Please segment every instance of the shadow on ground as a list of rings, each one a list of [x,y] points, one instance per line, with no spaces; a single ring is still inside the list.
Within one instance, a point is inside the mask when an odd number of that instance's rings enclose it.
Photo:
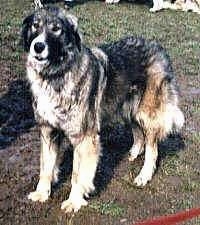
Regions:
[[[92,194],[92,196],[99,196],[107,187],[114,175],[115,169],[120,163],[128,154],[129,150],[133,143],[132,131],[126,126],[117,125],[114,128],[110,127],[105,127],[102,133],[101,139],[102,145],[102,153],[97,171],[94,182],[95,186],[95,193]],[[184,150],[185,146],[184,139],[182,136],[177,133],[175,133],[168,136],[168,138],[159,144],[159,156],[157,162],[158,169],[161,162],[169,155],[173,155],[178,152]],[[72,170],[73,154],[73,148],[67,143],[65,147],[66,149],[61,165],[60,181],[55,187],[56,191],[60,186],[64,182],[66,182],[67,178],[71,174]]]
[[[32,106],[31,101],[31,96],[29,92],[29,88],[27,82],[24,81],[19,79],[10,83],[9,88],[7,93],[3,95],[0,99],[0,150],[5,148],[9,146],[13,142],[15,141],[17,137],[29,131],[29,129],[35,125],[35,123]]]

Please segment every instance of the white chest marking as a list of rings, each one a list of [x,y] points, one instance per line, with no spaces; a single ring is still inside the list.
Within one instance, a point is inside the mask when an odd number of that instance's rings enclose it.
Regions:
[[[37,112],[44,120],[49,122],[51,125],[56,126],[58,123],[58,119],[56,115],[58,113],[56,112],[58,109],[58,102],[52,96],[52,99],[49,95],[49,90],[46,89],[40,86],[39,82],[34,82],[34,84],[32,84],[32,90],[34,94],[34,95],[37,99]]]

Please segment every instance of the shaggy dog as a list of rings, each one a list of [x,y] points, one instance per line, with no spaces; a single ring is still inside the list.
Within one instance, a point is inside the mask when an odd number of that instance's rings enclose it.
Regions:
[[[155,12],[159,11],[163,9],[169,9],[186,11],[192,11],[197,13],[200,14],[200,0],[181,0],[169,1],[157,0],[153,0],[153,6],[154,7],[150,8],[150,12]],[[42,8],[43,6],[43,4],[41,2],[41,0],[34,0],[35,7],[38,8]],[[116,3],[117,3],[121,0],[105,0],[106,3],[111,3],[109,4]],[[66,4],[68,2],[74,1],[72,0],[65,0]]]
[[[130,160],[134,160],[139,155],[145,151],[145,159],[143,167],[139,174],[135,179],[135,184],[142,187],[151,179],[155,169],[158,153],[157,142],[166,137],[173,129],[182,127],[184,120],[183,114],[178,106],[178,95],[176,90],[174,76],[169,57],[163,48],[155,42],[145,40],[141,38],[128,37],[109,45],[99,48],[90,49],[82,43],[78,30],[76,17],[67,14],[59,8],[48,7],[40,9],[25,19],[23,23],[22,35],[25,49],[28,53],[27,58],[27,73],[34,99],[34,105],[35,116],[41,128],[40,178],[36,190],[30,193],[28,199],[43,202],[47,200],[51,192],[51,181],[57,181],[58,170],[57,155],[61,141],[59,134],[61,130],[74,148],[73,169],[71,183],[72,187],[68,200],[63,202],[61,208],[67,212],[78,211],[82,205],[88,204],[85,199],[94,188],[93,181],[101,152],[101,144],[100,139],[102,122],[109,123],[120,121],[128,122],[133,131],[134,143],[130,151]]]
[[[153,8],[150,9],[150,11],[155,12],[160,10],[165,9],[179,10],[187,12],[190,11],[200,14],[200,0],[180,0],[170,1],[157,0],[153,2],[155,3],[154,4]]]

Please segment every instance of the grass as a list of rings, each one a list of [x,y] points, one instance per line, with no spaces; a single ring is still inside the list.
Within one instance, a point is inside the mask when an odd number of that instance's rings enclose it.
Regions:
[[[22,134],[9,146],[3,149],[0,165],[1,171],[1,182],[9,187],[4,191],[8,196],[6,200],[0,202],[0,211],[6,216],[0,217],[0,224],[36,224],[40,225],[51,224],[67,224],[84,225],[93,224],[97,225],[106,224],[118,224],[121,219],[127,224],[132,224],[132,221],[175,212],[192,207],[199,207],[199,193],[200,159],[199,146],[200,142],[199,105],[199,73],[200,69],[199,56],[199,16],[193,13],[178,12],[167,10],[156,13],[149,13],[149,5],[132,2],[121,2],[115,5],[108,5],[101,1],[77,1],[69,12],[79,17],[79,28],[83,36],[84,43],[90,46],[105,44],[115,41],[124,36],[132,35],[157,40],[169,53],[182,95],[181,102],[186,118],[186,123],[184,128],[181,132],[186,146],[179,144],[180,140],[169,139],[161,150],[159,166],[153,179],[146,187],[139,189],[133,185],[134,178],[138,173],[143,163],[144,157],[140,157],[134,162],[129,165],[126,154],[114,168],[110,167],[112,157],[107,160],[106,174],[114,172],[107,185],[95,198],[89,200],[89,205],[74,216],[69,218],[60,212],[60,204],[67,196],[69,184],[63,186],[55,192],[49,201],[43,205],[31,203],[25,200],[27,192],[36,184],[37,176],[32,172],[38,170],[38,150],[39,142],[38,131],[30,130],[30,136],[26,133]],[[22,48],[19,44],[21,25],[24,17],[28,15],[33,9],[31,0],[2,0],[0,11],[0,63],[1,69],[0,84],[0,102],[4,97],[13,81],[25,78],[24,55]],[[22,144],[29,148],[19,152],[24,161],[13,164],[8,160],[20,149]],[[8,118],[6,108],[1,108],[0,113],[0,118]],[[194,225],[200,224],[199,219],[187,224]],[[111,149],[109,154],[116,150]],[[37,222],[32,216],[37,217]],[[57,4],[63,6],[62,2]]]
[[[181,175],[182,173],[182,169],[181,171],[180,166],[182,163],[180,159],[179,161],[179,157],[178,154],[175,153],[175,154],[167,156],[166,161],[163,165],[162,170],[164,174],[168,176],[173,175]]]
[[[104,215],[109,215],[114,217],[118,217],[123,216],[123,215],[125,212],[125,208],[124,206],[120,206],[120,205],[113,201],[109,201],[105,202],[96,201],[95,203],[95,201],[91,203],[89,207],[93,209],[97,212]]]
[[[182,186],[184,192],[194,192],[200,190],[200,184],[198,180],[194,181],[194,180],[191,181],[190,177]]]

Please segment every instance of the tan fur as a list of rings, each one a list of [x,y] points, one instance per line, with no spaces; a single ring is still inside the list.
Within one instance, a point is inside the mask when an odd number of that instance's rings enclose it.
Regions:
[[[145,133],[149,133],[149,130],[157,135],[158,139],[162,139],[165,135],[165,133],[163,125],[163,114],[164,114],[166,110],[167,92],[164,88],[160,89],[162,84],[163,78],[164,77],[162,74],[163,72],[159,65],[160,64],[152,64],[154,65],[150,67],[147,72],[149,75],[146,86],[146,89],[138,109],[136,116],[137,121],[141,124],[144,129]],[[163,130],[159,129],[163,127]]]
[[[93,180],[95,175],[96,169],[98,162],[100,152],[99,145],[99,138],[96,134],[96,137],[93,133],[92,135],[85,135],[81,142],[76,147],[74,152],[73,167],[73,171],[71,183],[72,185],[71,191],[68,199],[62,203],[61,209],[65,210],[67,212],[73,211],[71,210],[77,211],[80,209],[81,205],[85,205],[88,203],[87,202],[84,198],[84,196],[88,196],[89,193],[94,190]]]
[[[156,162],[158,154],[158,149],[157,145],[156,138],[154,135],[150,135],[150,134],[146,137],[145,152],[145,157],[144,164],[139,174],[135,179],[134,182],[135,182],[137,186],[144,186],[147,182],[151,180],[153,175],[156,168]]]
[[[58,145],[51,139],[50,134],[52,130],[51,127],[46,126],[42,126],[41,129],[41,144],[40,165],[40,179],[35,192],[31,192],[28,197],[30,199],[34,201],[38,201],[43,202],[47,200],[51,192],[51,184],[52,180],[57,181],[58,169],[56,164],[57,160],[57,157]]]
[[[168,85],[165,85],[164,72],[159,63],[153,63],[147,70],[148,77],[144,94],[142,98],[136,114],[136,119],[141,127],[144,133],[144,138],[136,136],[134,139],[135,143],[130,152],[131,153],[130,160],[133,161],[138,155],[142,153],[145,146],[145,160],[142,169],[139,174],[134,181],[138,186],[143,186],[151,179],[153,174],[156,167],[156,163],[158,152],[157,142],[165,138],[172,128],[174,120],[170,113],[175,113],[171,111],[169,105],[173,105],[171,101],[168,105]]]
[[[137,158],[138,154],[139,156],[142,152],[143,154],[145,141],[144,139],[144,135],[143,132],[138,125],[134,124],[133,127],[134,131],[133,133],[134,143],[130,150],[130,154],[129,161],[133,161]]]
[[[102,46],[102,49],[95,48],[91,49],[82,44],[77,29],[77,19],[72,16],[66,16],[59,8],[49,7],[36,13],[33,18],[29,16],[23,21],[23,32],[24,48],[28,52],[27,67],[27,74],[34,99],[34,106],[35,117],[41,128],[41,142],[40,179],[35,192],[30,193],[29,198],[35,201],[43,201],[47,200],[51,190],[51,181],[56,179],[58,171],[57,164],[57,152],[60,142],[57,138],[57,134],[67,138],[74,149],[73,169],[71,181],[72,188],[68,200],[63,202],[61,208],[67,212],[77,211],[88,202],[83,198],[95,189],[93,182],[100,154],[100,145],[99,134],[103,133],[104,125],[111,123],[129,122],[133,129],[134,143],[131,152],[131,161],[145,150],[145,159],[143,167],[139,174],[135,179],[135,183],[139,186],[144,186],[152,178],[156,165],[156,161],[158,154],[157,143],[173,130],[174,126],[178,128],[183,125],[184,117],[178,105],[178,97],[170,59],[166,52],[158,43],[141,38],[129,37],[123,39],[109,45]],[[34,18],[39,18],[44,20],[42,29],[37,30],[38,36],[33,32],[30,36],[31,24],[34,24]],[[55,33],[50,28],[47,21],[54,21],[57,16],[57,23],[61,26]],[[61,28],[64,24],[60,21],[65,21],[65,26],[61,37]],[[59,51],[55,51],[56,45]],[[54,60],[56,56],[58,60]]]

